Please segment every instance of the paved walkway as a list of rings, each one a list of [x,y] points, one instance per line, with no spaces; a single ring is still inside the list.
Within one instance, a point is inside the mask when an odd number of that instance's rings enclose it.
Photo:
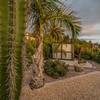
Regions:
[[[56,81],[51,83],[47,83],[43,88],[32,91],[29,87],[28,85],[23,87],[21,96],[21,100],[100,100],[100,72],[98,71],[97,71],[87,74],[74,77],[65,79],[64,80]]]

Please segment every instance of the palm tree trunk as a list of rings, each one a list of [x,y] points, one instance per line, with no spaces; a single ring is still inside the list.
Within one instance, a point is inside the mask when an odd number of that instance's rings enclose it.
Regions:
[[[35,54],[33,56],[33,60],[32,73],[33,73],[32,80],[30,82],[30,88],[32,89],[36,88],[34,89],[42,87],[44,84],[43,70],[43,40],[42,36],[38,36],[37,39],[37,48]]]

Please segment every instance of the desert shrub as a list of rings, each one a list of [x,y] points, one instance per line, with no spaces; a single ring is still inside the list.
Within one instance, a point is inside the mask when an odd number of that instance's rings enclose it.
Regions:
[[[75,65],[74,68],[75,72],[82,72],[83,70],[83,68],[79,67],[81,66]]]
[[[52,45],[48,43],[49,44],[44,43],[43,50],[44,59],[47,59],[52,58]]]
[[[96,63],[100,63],[100,52],[96,52],[93,56],[93,61],[98,62]]]
[[[67,65],[64,63],[58,60],[52,61],[54,60],[49,60],[45,62],[44,66],[44,70],[46,74],[54,78],[58,78],[63,76],[67,73],[68,69],[68,65]]]
[[[92,53],[90,52],[86,51],[82,53],[81,54],[81,58],[83,58],[87,60],[92,60]]]
[[[28,62],[30,64],[32,64],[32,57],[34,54],[36,50],[35,42],[33,41],[28,41],[26,44],[26,50]]]

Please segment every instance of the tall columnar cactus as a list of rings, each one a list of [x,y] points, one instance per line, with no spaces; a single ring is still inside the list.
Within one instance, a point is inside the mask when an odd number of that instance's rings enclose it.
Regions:
[[[25,27],[24,29],[25,23],[24,19],[25,17],[25,13],[24,15],[25,9],[25,0],[0,0],[0,100],[18,100],[20,95],[21,86],[22,78],[22,49],[24,33]]]
[[[18,96],[20,95],[21,86],[22,78],[22,52],[23,40],[25,28],[25,0],[16,0],[16,16],[17,14],[16,19],[16,35],[15,44],[16,42],[15,49],[15,55],[16,61],[15,65],[16,69],[15,67],[16,71],[16,87],[17,91],[16,92],[16,96],[15,100],[18,100]]]
[[[8,53],[9,55],[8,46],[8,0],[2,0],[4,1],[0,0],[0,99],[3,100],[7,100],[8,97],[7,97],[9,94],[9,90],[6,89],[9,89],[8,81],[9,77],[8,68],[8,61],[9,57]]]

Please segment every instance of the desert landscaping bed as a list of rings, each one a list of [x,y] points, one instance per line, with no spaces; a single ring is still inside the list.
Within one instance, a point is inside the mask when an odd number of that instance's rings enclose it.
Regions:
[[[42,88],[35,90],[32,91],[29,86],[29,83],[32,75],[31,71],[31,67],[30,70],[25,71],[24,76],[25,76],[23,80],[23,85],[22,89],[21,98],[20,100],[100,100],[100,71],[99,73],[100,69],[100,65],[94,62],[88,61],[88,63],[93,65],[93,67],[84,67],[84,70],[81,72],[75,72],[73,68],[70,67],[69,70],[65,76],[61,77],[60,77],[57,79],[52,78],[49,76],[45,74],[44,73],[45,81],[46,85]]]
[[[65,76],[61,77],[60,77],[57,79],[55,79],[49,76],[44,73],[46,83],[53,82],[51,81],[63,80],[64,79],[73,77],[81,75],[91,73],[89,72],[100,71],[100,64],[98,64],[92,61],[87,61],[87,63],[82,65],[81,67],[85,67],[84,68],[82,72],[75,72],[74,67],[73,69],[73,65],[72,68],[70,65],[69,70]],[[71,66],[72,65],[76,63],[76,61],[74,62],[70,61],[66,62],[70,64],[71,62]]]
[[[81,75],[90,73],[96,71],[100,71],[100,64],[94,63],[96,62],[88,61],[89,66],[85,67],[87,66],[85,66],[83,71],[81,72],[75,72],[75,71],[72,66],[71,68],[70,66],[69,70],[65,76],[61,77],[60,77],[57,79],[55,79],[51,77],[44,73],[45,82],[47,83],[56,81],[61,80],[68,78],[69,78]],[[31,80],[32,74],[31,68],[30,68],[24,72],[23,85],[23,86],[29,84],[30,80]],[[91,67],[92,64],[93,67]],[[71,62],[66,62],[69,63]]]

